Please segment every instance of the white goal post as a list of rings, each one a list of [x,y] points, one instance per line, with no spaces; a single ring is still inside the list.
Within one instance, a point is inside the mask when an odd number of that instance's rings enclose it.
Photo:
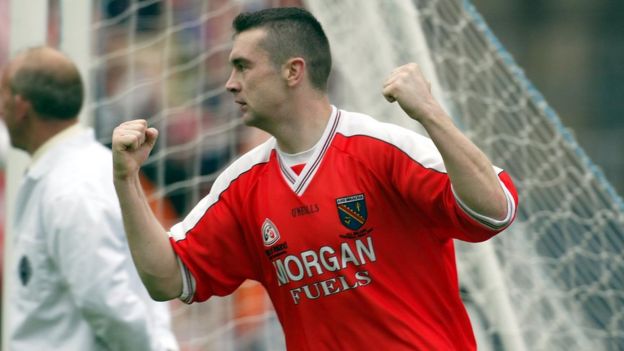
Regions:
[[[231,43],[230,21],[241,10],[288,5],[305,6],[318,17],[330,39],[334,63],[330,86],[332,102],[346,109],[358,111],[423,132],[418,124],[405,117],[396,104],[386,104],[381,95],[382,81],[393,68],[410,61],[418,62],[432,82],[434,91],[456,123],[499,166],[507,170],[517,184],[520,197],[518,218],[511,228],[484,244],[456,243],[462,293],[473,322],[480,350],[611,350],[624,348],[624,202],[602,175],[487,26],[475,7],[467,0],[98,0],[11,0],[11,52],[45,41],[48,11],[59,11],[61,19],[61,48],[78,62],[88,84],[88,103],[80,120],[95,127],[98,138],[107,145],[113,125],[124,120],[143,116],[161,131],[158,144],[145,167],[145,182],[155,211],[166,226],[180,219],[208,191],[216,175],[225,165],[266,136],[242,126],[223,86],[229,72],[227,57]],[[173,301],[174,328],[184,350],[283,350],[283,338],[269,299],[258,284],[248,281],[232,296],[189,306]],[[17,152],[9,153],[7,208],[11,211],[11,190],[16,188],[26,159]],[[5,257],[10,254],[10,233],[6,232]]]

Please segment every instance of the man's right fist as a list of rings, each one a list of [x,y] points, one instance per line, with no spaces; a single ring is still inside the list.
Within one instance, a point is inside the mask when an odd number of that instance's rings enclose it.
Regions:
[[[156,142],[158,135],[158,131],[154,128],[148,127],[146,120],[142,119],[135,120],[124,122],[114,129],[112,137],[112,146],[114,174],[116,178],[122,179],[132,175],[137,174],[141,166],[147,159]]]

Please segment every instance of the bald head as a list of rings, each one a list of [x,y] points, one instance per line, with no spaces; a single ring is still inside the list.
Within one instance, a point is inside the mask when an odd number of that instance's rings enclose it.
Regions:
[[[33,111],[43,119],[49,119],[64,120],[76,118],[81,108],[83,100],[83,86],[79,71],[70,59],[57,50],[47,47],[37,47],[28,49],[20,53],[10,62],[6,72],[9,83],[10,90],[13,95],[19,95],[31,104]]]

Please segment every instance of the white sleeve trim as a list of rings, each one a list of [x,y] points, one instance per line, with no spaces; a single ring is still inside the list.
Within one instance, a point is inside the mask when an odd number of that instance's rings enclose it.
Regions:
[[[181,294],[178,298],[183,302],[187,304],[192,303],[195,292],[196,283],[194,278],[191,273],[185,265],[177,255],[176,256],[182,277],[182,283],[183,285]]]
[[[451,187],[455,198],[461,209],[471,217],[480,223],[489,228],[495,230],[500,229],[506,226],[510,223],[514,216],[516,210],[515,206],[515,202],[512,195],[502,181],[498,180],[503,190],[507,201],[507,213],[504,219],[500,220],[483,215],[472,209],[467,206],[459,197],[455,192],[452,186]]]

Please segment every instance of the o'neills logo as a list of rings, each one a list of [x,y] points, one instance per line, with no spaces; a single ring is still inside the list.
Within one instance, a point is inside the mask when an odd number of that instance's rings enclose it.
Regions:
[[[269,247],[276,243],[280,238],[279,232],[274,224],[267,218],[266,218],[262,226],[262,233],[264,246]]]

